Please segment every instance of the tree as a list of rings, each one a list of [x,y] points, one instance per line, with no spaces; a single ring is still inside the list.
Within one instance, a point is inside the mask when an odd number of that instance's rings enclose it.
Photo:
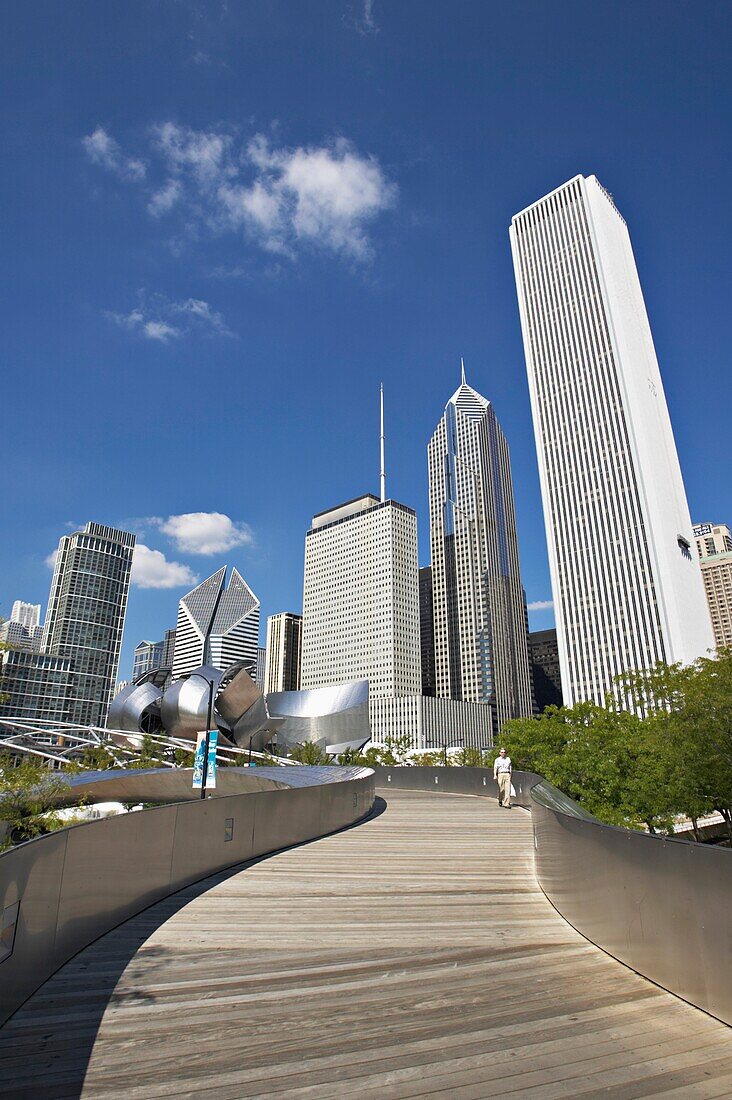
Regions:
[[[316,742],[305,742],[294,747],[290,754],[291,758],[303,764],[321,766],[330,764],[331,760],[327,753]]]
[[[9,754],[1,754],[0,759],[0,821],[5,823],[7,831],[4,841],[0,838],[0,849],[11,844],[17,844],[60,828],[66,823],[52,812],[60,795],[68,790],[68,783],[60,773],[51,771],[44,765],[24,758],[19,762]]]

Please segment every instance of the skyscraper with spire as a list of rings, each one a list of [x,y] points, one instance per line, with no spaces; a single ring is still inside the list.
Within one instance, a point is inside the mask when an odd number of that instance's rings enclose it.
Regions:
[[[509,719],[533,714],[533,699],[528,648],[528,629],[525,596],[521,580],[511,472],[508,446],[490,402],[466,383],[464,364],[461,359],[461,383],[448,402],[428,446],[431,557],[432,561],[436,696],[493,705],[498,730]]]

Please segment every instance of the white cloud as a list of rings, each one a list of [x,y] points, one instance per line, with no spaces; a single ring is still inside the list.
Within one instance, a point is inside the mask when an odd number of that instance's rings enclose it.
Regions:
[[[149,213],[156,217],[168,213],[175,205],[181,197],[181,187],[179,181],[172,179],[168,179],[163,186],[152,195],[147,208]]]
[[[375,0],[362,0],[362,4],[360,10],[354,11],[353,7],[349,8],[344,16],[344,20],[346,24],[364,35],[370,34],[374,35],[379,33],[379,28],[376,22],[374,14],[374,4]]]
[[[54,569],[56,561],[58,554],[58,548],[50,553],[44,560],[45,565],[50,569]]]
[[[540,601],[540,600],[528,603],[527,607],[528,611],[538,612],[552,610],[553,608],[553,601],[549,600]]]
[[[140,292],[140,305],[125,314],[105,310],[105,317],[127,330],[137,332],[148,339],[164,343],[195,331],[226,336],[234,336],[227,326],[222,314],[215,310],[204,300],[191,298],[177,302],[159,294],[149,296]]]
[[[95,164],[124,178],[133,181],[143,180],[146,174],[146,166],[141,159],[125,157],[118,143],[103,127],[98,126],[93,132],[82,139],[82,143],[89,159]]]
[[[232,521],[227,515],[215,512],[195,512],[186,514],[177,515],[155,521],[160,530],[172,539],[177,550],[182,553],[209,555],[220,553],[240,545],[252,545],[254,541],[251,530],[246,524]]]
[[[147,208],[152,217],[161,218],[177,211],[189,233],[203,229],[213,233],[244,232],[268,251],[294,257],[299,247],[306,245],[361,261],[370,258],[373,248],[367,231],[377,216],[394,205],[397,195],[396,185],[387,178],[376,157],[361,154],[345,137],[312,146],[274,147],[264,135],[258,133],[242,147],[233,134],[222,129],[196,130],[167,121],[152,128],[150,153],[162,168],[162,180],[148,196]],[[114,138],[100,128],[84,140],[89,156],[98,164],[119,171],[119,164],[129,165]],[[373,21],[373,6],[366,4],[363,19]]]
[[[166,589],[196,584],[198,579],[187,565],[167,560],[162,552],[152,549],[139,542],[134,549],[131,576],[131,583],[143,589]]]

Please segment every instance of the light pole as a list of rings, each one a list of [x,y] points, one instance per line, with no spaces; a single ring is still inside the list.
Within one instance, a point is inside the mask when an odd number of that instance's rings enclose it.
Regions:
[[[202,777],[201,798],[205,800],[208,768],[208,760],[210,737],[210,730],[212,718],[214,687],[214,679],[207,680],[209,689],[208,698],[207,720],[205,736]]]

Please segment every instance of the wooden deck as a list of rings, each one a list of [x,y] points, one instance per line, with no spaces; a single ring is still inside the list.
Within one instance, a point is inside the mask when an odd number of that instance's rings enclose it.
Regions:
[[[450,1094],[464,1100],[508,1094],[518,1097],[561,1098],[729,1097],[732,1093],[732,1030],[648,983],[585,942],[552,909],[533,881],[531,818],[518,808],[507,812],[488,799],[389,791],[386,811],[357,827],[189,888],[111,933],[66,966],[0,1031],[0,1094],[33,1097],[209,1097],[213,1100],[259,1096],[396,1098]]]

